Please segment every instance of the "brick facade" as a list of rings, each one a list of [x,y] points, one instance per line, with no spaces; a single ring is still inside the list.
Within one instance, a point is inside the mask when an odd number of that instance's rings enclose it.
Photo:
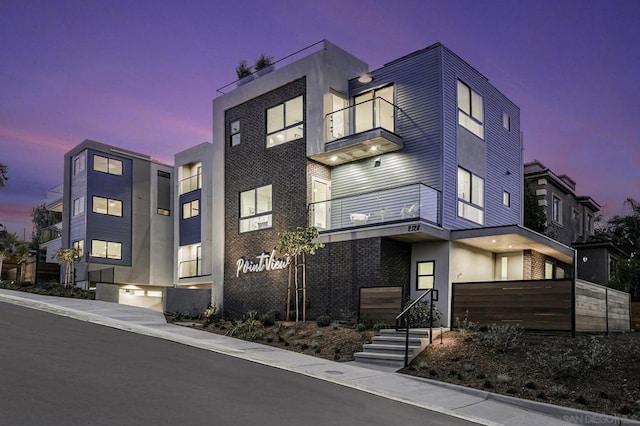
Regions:
[[[545,278],[545,262],[546,258],[544,254],[533,250],[525,250],[523,253],[523,280],[539,280]]]

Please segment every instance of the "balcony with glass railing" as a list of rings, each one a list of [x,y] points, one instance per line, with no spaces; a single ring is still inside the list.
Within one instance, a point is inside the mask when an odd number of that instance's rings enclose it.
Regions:
[[[46,198],[45,207],[48,210],[53,211],[62,212],[63,206],[63,183],[57,186],[48,190]]]
[[[179,191],[180,195],[188,193],[202,188],[202,182],[201,173],[197,174],[193,175],[180,180],[179,185]]]
[[[197,258],[192,260],[186,260],[179,263],[179,278],[188,278],[200,276],[202,275],[202,262],[200,258]]]
[[[402,139],[396,132],[396,117],[401,112],[396,105],[380,97],[377,97],[325,115],[324,123],[325,145],[325,152],[310,156],[315,160],[331,166],[367,158],[402,149],[403,145]]]
[[[391,224],[400,222],[420,220],[437,226],[441,225],[440,210],[441,192],[423,184],[414,184],[375,191],[309,204],[309,225],[317,228],[320,233],[348,228]]]

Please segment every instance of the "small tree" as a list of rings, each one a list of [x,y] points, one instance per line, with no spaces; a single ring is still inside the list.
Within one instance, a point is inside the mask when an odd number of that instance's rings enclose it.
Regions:
[[[320,235],[315,227],[298,227],[296,231],[286,232],[279,233],[280,246],[278,251],[294,261],[288,265],[287,309],[286,319],[289,320],[292,288],[292,274],[294,283],[295,289],[296,323],[299,319],[299,291],[302,290],[302,302],[303,306],[302,321],[306,322],[306,259],[305,255],[308,253],[313,255],[319,249],[325,246],[321,243],[315,243],[312,241]],[[300,287],[299,273],[301,269],[302,281]]]
[[[60,265],[65,264],[65,276],[64,283],[65,289],[67,289],[74,284],[73,264],[80,256],[79,250],[76,248],[61,248],[56,251],[55,256],[56,259]]]
[[[9,233],[4,226],[0,225],[0,277],[1,275],[3,259],[6,257],[11,257],[15,255],[19,245],[17,234],[13,233]]]
[[[537,197],[531,188],[525,184],[524,187],[524,226],[543,235],[547,229],[547,218],[544,207],[539,205]]]

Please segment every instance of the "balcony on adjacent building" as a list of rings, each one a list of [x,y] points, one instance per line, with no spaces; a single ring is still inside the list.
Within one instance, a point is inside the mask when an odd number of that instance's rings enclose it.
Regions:
[[[199,171],[198,173],[180,180],[179,185],[179,191],[180,195],[188,193],[196,190],[201,189],[202,185],[201,173]]]
[[[325,118],[324,129],[326,143],[324,152],[313,155],[311,158],[329,166],[333,166],[370,157],[377,156],[389,152],[400,150],[403,146],[402,139],[396,132],[396,116],[401,112],[397,106],[381,97],[376,97],[328,114]]]
[[[413,184],[405,186],[386,189],[313,203],[309,204],[309,224],[316,227],[320,233],[355,227],[374,226],[420,220],[437,226],[441,225],[440,210],[440,191],[423,184]]]
[[[197,258],[192,260],[186,260],[179,263],[179,278],[188,278],[200,276],[202,275],[202,262],[200,258]]]

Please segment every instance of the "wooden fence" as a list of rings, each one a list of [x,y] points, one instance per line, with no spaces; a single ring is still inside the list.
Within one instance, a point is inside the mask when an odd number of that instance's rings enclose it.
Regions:
[[[494,324],[506,324],[519,325],[525,329],[551,331],[573,331],[590,332],[629,331],[629,315],[630,298],[629,294],[577,279],[574,293],[573,282],[569,280],[532,280],[530,281],[512,281],[461,283],[453,283],[451,327],[455,327],[464,319],[468,311],[468,320],[483,326]]]
[[[630,319],[630,294],[581,280],[576,280],[576,331],[583,332],[588,332],[629,331]]]
[[[395,325],[395,317],[402,311],[402,287],[370,287],[368,288],[360,288],[360,299],[359,318],[361,320],[373,323],[378,322],[384,322],[390,325]]]
[[[534,280],[530,281],[511,281],[464,283],[453,283],[452,312],[452,328],[457,327],[457,320],[462,321],[468,311],[468,320],[482,326],[511,324],[534,330],[547,330],[570,331],[572,327],[572,281],[564,280],[560,281],[552,280]]]

